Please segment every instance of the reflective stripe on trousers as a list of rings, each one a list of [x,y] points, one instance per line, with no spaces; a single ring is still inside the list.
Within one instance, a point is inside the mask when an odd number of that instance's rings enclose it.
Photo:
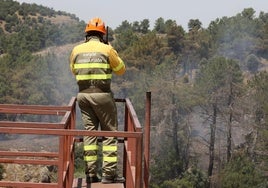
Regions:
[[[117,167],[117,163],[118,159],[117,154],[117,139],[116,139],[112,137],[106,137],[108,138],[104,138],[103,143],[102,151],[103,153],[103,160],[102,164],[103,174],[101,175],[106,176],[112,176],[116,173]]]
[[[117,152],[118,148],[117,143],[118,143],[116,138],[111,137],[106,137],[108,138],[104,138],[102,145],[102,152],[103,156],[102,161],[102,168],[103,176],[112,176],[116,173],[118,157],[117,156]],[[90,174],[95,174],[97,169],[96,170],[97,166],[98,155],[97,150],[98,152],[98,146],[93,144],[91,145],[84,145],[84,154],[85,152],[84,159],[87,164],[87,173]]]

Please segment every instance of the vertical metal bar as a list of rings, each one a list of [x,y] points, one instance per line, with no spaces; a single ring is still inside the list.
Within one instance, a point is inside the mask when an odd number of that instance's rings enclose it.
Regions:
[[[123,175],[126,179],[126,183],[125,183],[127,186],[127,180],[128,176],[127,171],[127,153],[128,151],[126,149],[126,144],[125,146],[127,138],[125,138],[124,146],[124,150],[123,154],[124,152],[123,161]],[[124,119],[125,117],[124,121],[125,119],[124,131],[127,131],[128,117],[127,113],[129,112],[127,108],[126,102],[125,104],[125,115]]]
[[[149,175],[150,163],[149,165],[150,159],[150,127],[151,121],[150,123],[151,117],[151,92],[147,92],[146,95],[146,103],[145,120],[145,128],[144,132],[145,136],[144,145],[144,188],[148,188],[149,186]]]
[[[69,173],[70,183],[70,187],[71,187],[73,183],[75,167],[74,168],[75,158],[74,160],[75,156],[75,138],[76,137],[72,136],[70,138],[70,162]],[[72,108],[71,113],[70,129],[73,130],[75,129],[76,111],[76,100],[73,100]]]
[[[72,138],[71,147],[71,152],[70,156],[71,155],[69,171],[69,177],[71,181],[70,182],[70,187],[72,186],[74,178],[74,170],[75,172],[74,167],[74,159],[75,155],[74,157],[75,147],[75,143],[74,138]]]
[[[71,136],[66,136],[66,149],[65,153],[66,152],[65,156],[66,160],[66,164],[65,165],[66,167],[65,172],[66,170],[65,185],[67,187],[69,187],[71,179],[70,178],[71,158]],[[68,127],[70,126],[69,124]]]
[[[66,173],[64,177],[63,175],[63,185],[66,187],[71,187],[73,182],[74,166],[74,136],[70,135],[71,136],[66,135],[64,140],[64,151],[62,152],[65,152],[63,156],[63,169]],[[74,130],[75,129],[76,107],[76,98],[74,97],[73,96],[68,105],[69,109],[71,112],[70,119],[65,126],[65,128],[70,130]]]
[[[59,159],[58,164],[58,184],[59,188],[63,188],[63,179],[64,167],[63,169],[64,163],[64,136],[59,136],[59,156],[58,161]]]
[[[142,178],[142,155],[143,151],[142,153],[143,141],[143,135],[141,131],[140,137],[136,138],[136,161],[135,165],[136,169],[135,180],[136,178],[135,183],[135,188],[142,188],[143,183]]]

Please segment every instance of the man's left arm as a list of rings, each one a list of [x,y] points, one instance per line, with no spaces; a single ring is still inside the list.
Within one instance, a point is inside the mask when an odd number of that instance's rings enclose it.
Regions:
[[[111,49],[109,58],[111,67],[113,71],[116,75],[123,75],[125,73],[126,69],[124,62],[119,56],[117,52],[113,49]]]

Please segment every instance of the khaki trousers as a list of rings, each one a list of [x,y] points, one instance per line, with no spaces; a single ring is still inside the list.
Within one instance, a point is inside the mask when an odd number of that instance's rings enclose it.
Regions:
[[[104,131],[116,131],[118,127],[117,114],[117,110],[115,102],[112,93],[87,93],[79,92],[77,96],[78,105],[81,111],[82,119],[85,129],[89,131],[98,130],[99,128]],[[112,176],[116,173],[117,167],[117,139],[113,137],[104,137],[102,144],[102,148],[98,147],[97,137],[85,136],[84,139],[84,159],[86,162],[86,172],[89,176],[93,176],[97,174],[98,170],[97,159],[98,161],[98,150],[102,149],[102,176]]]

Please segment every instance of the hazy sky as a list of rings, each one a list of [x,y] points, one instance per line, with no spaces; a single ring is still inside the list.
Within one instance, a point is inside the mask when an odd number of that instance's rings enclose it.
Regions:
[[[154,26],[156,20],[160,17],[164,18],[165,21],[169,19],[176,20],[176,24],[183,26],[183,28],[187,30],[187,25],[190,19],[198,19],[202,22],[202,26],[206,28],[209,24],[209,23],[217,18],[221,18],[224,16],[230,17],[242,12],[244,8],[253,8],[256,12],[255,16],[258,16],[260,11],[268,13],[268,0],[161,0],[131,0],[133,1],[125,0],[69,0],[65,1],[61,0],[15,0],[19,2],[34,3],[51,8],[57,11],[59,10],[74,14],[82,20],[86,22],[93,17],[97,16],[103,19],[107,25],[114,29],[122,23],[125,19],[131,23],[135,21],[141,21],[144,19],[149,19],[151,28]]]

